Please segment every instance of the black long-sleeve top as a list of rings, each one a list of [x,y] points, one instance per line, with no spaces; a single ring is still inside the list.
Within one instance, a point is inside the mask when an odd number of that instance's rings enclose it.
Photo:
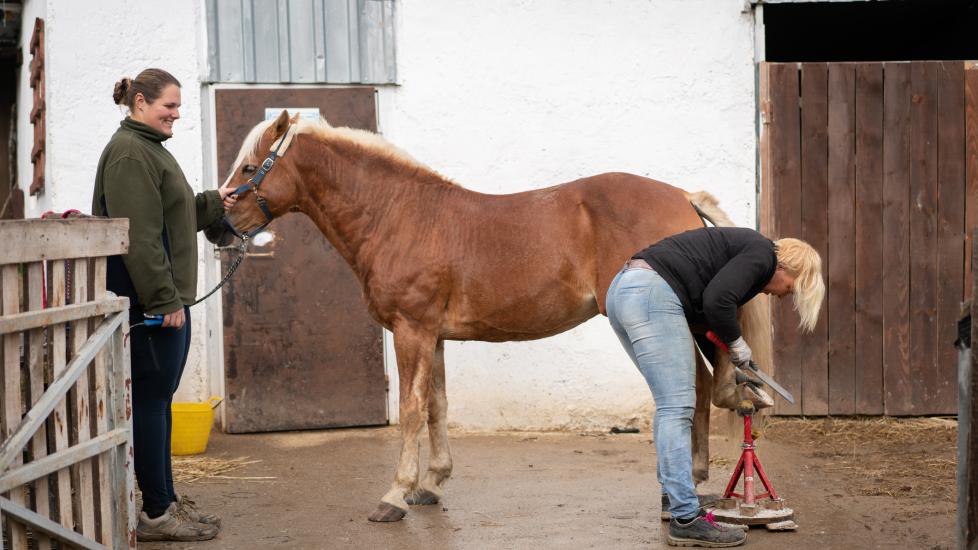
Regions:
[[[758,294],[774,275],[778,263],[773,242],[753,229],[725,227],[707,227],[689,231],[666,238],[637,253],[632,257],[643,259],[664,278],[680,299],[688,322],[693,325],[705,324],[716,333],[722,341],[729,343],[741,336],[741,330],[736,318],[737,308]]]

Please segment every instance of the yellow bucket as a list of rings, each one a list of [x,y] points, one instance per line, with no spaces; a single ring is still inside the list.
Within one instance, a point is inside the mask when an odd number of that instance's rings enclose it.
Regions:
[[[203,453],[206,449],[214,418],[214,409],[221,403],[222,397],[212,396],[207,402],[172,402],[171,453],[175,455],[191,455]]]

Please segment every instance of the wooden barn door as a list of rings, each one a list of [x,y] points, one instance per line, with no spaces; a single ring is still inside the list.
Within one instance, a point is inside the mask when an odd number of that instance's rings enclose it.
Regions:
[[[827,285],[826,301],[814,334],[800,334],[790,298],[774,304],[776,373],[781,382],[801,397],[794,405],[778,400],[776,414],[835,415],[903,415],[954,414],[956,410],[956,322],[962,300],[970,293],[970,260],[966,252],[966,228],[975,225],[978,187],[978,72],[973,63],[949,62],[827,63],[765,63],[761,65],[761,230],[771,237],[800,237],[820,251]]]
[[[268,227],[275,240],[264,246],[251,246],[250,253],[223,291],[225,363],[225,430],[232,433],[387,424],[387,386],[383,360],[382,330],[368,315],[359,284],[346,262],[305,215],[293,214],[279,218]],[[377,130],[373,88],[255,88],[215,90],[218,173],[227,174],[249,129],[266,118],[266,109],[302,109],[306,113],[325,116],[333,125]],[[230,256],[222,253],[223,270],[227,269]]]

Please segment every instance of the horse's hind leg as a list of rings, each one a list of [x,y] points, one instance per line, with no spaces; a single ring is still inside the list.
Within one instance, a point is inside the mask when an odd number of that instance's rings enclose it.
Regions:
[[[426,505],[435,504],[443,497],[442,485],[450,476],[452,469],[452,460],[447,431],[447,402],[445,381],[444,342],[439,339],[435,351],[432,366],[431,384],[428,395],[428,430],[430,445],[430,454],[427,472],[416,490],[406,497],[407,504]]]
[[[693,465],[693,480],[697,485],[709,478],[709,454],[710,408],[713,379],[704,362],[697,352],[696,357],[696,402],[693,420],[692,439]]]
[[[402,446],[394,480],[389,491],[383,496],[378,506],[367,518],[371,521],[387,522],[400,520],[406,515],[408,507],[405,496],[417,487],[419,475],[419,434],[425,422],[432,379],[432,362],[437,340],[437,336],[409,323],[403,323],[394,326],[394,342],[400,381],[399,385],[400,405],[399,409]]]

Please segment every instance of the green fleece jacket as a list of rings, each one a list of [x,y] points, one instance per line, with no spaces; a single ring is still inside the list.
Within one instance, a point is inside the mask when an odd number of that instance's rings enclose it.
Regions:
[[[143,312],[150,314],[163,314],[173,312],[195,301],[198,263],[196,232],[205,229],[209,239],[219,237],[223,208],[218,190],[207,191],[195,195],[176,160],[162,144],[169,137],[149,126],[127,117],[106,146],[99,161],[92,204],[93,215],[129,219],[129,252],[122,257]]]

